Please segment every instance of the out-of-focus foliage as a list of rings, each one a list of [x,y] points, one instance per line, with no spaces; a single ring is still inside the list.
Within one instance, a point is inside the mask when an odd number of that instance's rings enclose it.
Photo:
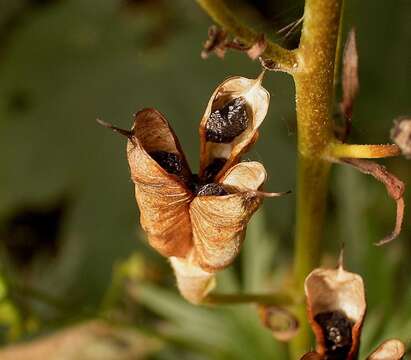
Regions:
[[[144,107],[155,107],[165,114],[173,126],[194,169],[198,169],[198,124],[211,92],[225,78],[232,75],[257,76],[260,66],[239,53],[228,52],[224,61],[211,56],[206,62],[200,58],[201,47],[211,22],[192,1],[72,0],[0,0],[0,246],[1,252],[0,327],[3,342],[53,330],[98,312],[113,301],[122,310],[109,316],[148,332],[166,342],[156,356],[160,359],[203,358],[223,359],[278,358],[285,354],[283,345],[273,340],[270,333],[262,327],[252,306],[196,308],[184,302],[176,293],[173,277],[167,263],[148,248],[138,226],[138,215],[126,161],[124,140],[97,126],[94,120],[99,117],[125,128],[131,125],[132,113]],[[324,262],[332,266],[341,243],[346,243],[346,268],[362,274],[367,288],[369,310],[363,333],[363,354],[388,337],[398,336],[409,342],[411,338],[410,229],[407,213],[403,235],[388,247],[376,248],[372,244],[388,232],[393,222],[394,210],[381,185],[347,168],[337,167],[332,178],[325,239],[327,252]],[[411,5],[409,1],[350,1],[346,2],[345,27],[356,26],[360,63],[360,91],[354,112],[352,141],[383,143],[388,141],[392,119],[401,114],[411,114],[411,70]],[[218,278],[221,291],[268,291],[287,281],[291,263],[295,197],[291,196],[265,201],[262,210],[250,225],[240,261]],[[285,75],[269,73],[263,83],[272,96],[268,115],[262,127],[259,141],[246,158],[263,162],[270,176],[266,188],[269,192],[295,189],[295,119],[292,80]],[[235,4],[239,14],[260,29],[272,33],[302,15],[301,1],[248,1]],[[130,281],[122,299],[106,290],[118,281],[120,289],[137,259],[144,259],[144,269]],[[410,163],[400,159],[384,161],[390,170],[411,185]],[[119,264],[115,273],[123,271],[119,279],[112,275],[113,264],[121,262],[132,253],[139,254],[125,269]],[[287,45],[295,44],[296,33]]]

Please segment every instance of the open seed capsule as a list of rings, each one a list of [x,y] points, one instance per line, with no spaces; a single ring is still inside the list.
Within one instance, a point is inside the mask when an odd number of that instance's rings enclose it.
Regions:
[[[262,74],[256,79],[249,79],[242,77],[233,77],[228,79],[217,87],[210,99],[200,125],[201,152],[200,167],[200,177],[204,177],[210,165],[217,159],[224,160],[224,164],[218,171],[215,177],[216,181],[223,175],[225,171],[237,163],[240,157],[256,140],[258,136],[258,129],[267,114],[270,96],[266,89],[261,86]]]
[[[305,281],[305,291],[307,299],[308,317],[316,337],[317,345],[316,351],[320,355],[324,357],[324,360],[352,360],[356,358],[358,352],[361,329],[366,310],[366,305],[363,281],[359,275],[345,271],[341,266],[336,269],[316,269],[308,275]]]

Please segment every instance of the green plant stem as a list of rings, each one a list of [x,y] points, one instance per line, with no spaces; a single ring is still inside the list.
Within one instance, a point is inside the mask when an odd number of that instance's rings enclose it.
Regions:
[[[332,115],[334,70],[341,12],[342,0],[306,0],[304,15],[304,20],[300,44],[297,54],[299,71],[293,75],[296,88],[296,102],[298,137],[297,211],[294,264],[294,282],[298,293],[303,294],[304,290],[304,281],[309,272],[319,265],[321,256],[321,241],[325,209],[328,175],[331,164],[323,158],[329,143],[334,141]],[[305,305],[300,305],[297,310],[300,327],[297,335],[291,342],[290,350],[292,359],[298,359],[311,348],[311,337],[307,319]]]
[[[295,304],[295,299],[291,295],[283,293],[272,293],[268,294],[211,294],[206,297],[203,301],[204,304],[216,305],[217,304],[239,304],[254,303],[264,305],[285,306],[289,306]]]
[[[332,109],[334,101],[334,81],[337,43],[338,43],[342,4],[344,0],[305,0],[304,19],[299,49],[292,51],[288,51],[275,44],[269,42],[264,56],[270,58],[293,76],[296,89],[296,100],[298,143],[297,202],[294,271],[294,281],[297,298],[302,298],[304,293],[304,281],[309,272],[319,265],[321,256],[321,241],[325,210],[328,176],[331,164],[329,161],[331,144],[337,143],[333,133]],[[221,0],[197,0],[201,7],[222,27],[250,46],[255,41],[258,35],[255,31],[241,24]],[[304,304],[295,306],[300,325],[300,329],[290,345],[291,359],[298,359],[311,348],[311,338]]]
[[[197,2],[210,16],[213,20],[227,31],[240,40],[247,46],[253,45],[259,37],[259,33],[244,24],[228,9],[223,0],[197,0]],[[275,62],[278,69],[287,72],[291,73],[296,70],[297,62],[294,52],[283,48],[269,40],[267,40],[267,46],[262,56],[269,58]]]

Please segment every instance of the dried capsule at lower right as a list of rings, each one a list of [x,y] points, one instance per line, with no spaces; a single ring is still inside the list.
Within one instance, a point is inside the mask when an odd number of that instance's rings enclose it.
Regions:
[[[326,360],[355,360],[358,353],[361,331],[362,326],[366,310],[366,306],[364,286],[361,276],[346,271],[340,266],[336,269],[316,269],[308,275],[305,281],[305,291],[307,299],[307,304],[308,316],[313,330],[315,334],[317,343],[316,352]]]

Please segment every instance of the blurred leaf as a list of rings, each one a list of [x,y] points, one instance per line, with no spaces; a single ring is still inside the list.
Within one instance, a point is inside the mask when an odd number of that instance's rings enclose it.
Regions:
[[[247,237],[243,247],[241,259],[242,260],[243,287],[245,292],[254,292],[264,290],[264,285],[276,261],[274,255],[278,244],[278,240],[274,232],[269,233],[266,224],[266,219],[263,211],[260,211],[255,214],[250,223],[247,230]]]

